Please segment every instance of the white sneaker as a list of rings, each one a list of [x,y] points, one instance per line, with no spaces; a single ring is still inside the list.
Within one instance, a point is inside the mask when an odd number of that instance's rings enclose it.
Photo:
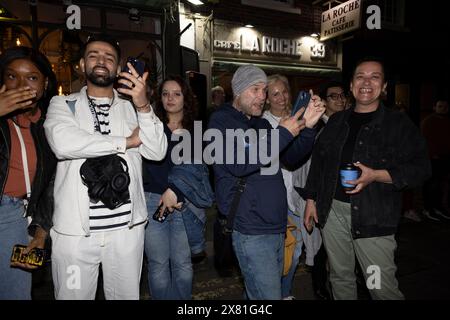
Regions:
[[[281,300],[296,300],[296,298],[295,297],[291,295],[291,296],[286,297]]]
[[[404,217],[408,219],[412,220],[416,222],[421,222],[422,220],[419,215],[414,211],[416,210],[408,210],[404,213]]]
[[[440,209],[434,209],[435,213],[440,217],[438,218],[442,218],[446,220],[450,220],[450,217],[447,212],[439,210]]]
[[[426,217],[431,220],[440,222],[441,221],[437,215],[432,210],[431,212],[427,210],[423,210],[422,214]]]

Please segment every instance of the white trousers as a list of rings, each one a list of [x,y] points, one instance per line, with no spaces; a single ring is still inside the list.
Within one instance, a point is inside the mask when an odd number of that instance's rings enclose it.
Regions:
[[[56,300],[95,300],[100,262],[102,266],[104,291],[106,300],[139,300],[139,287],[143,260],[144,238],[144,223],[130,229],[126,228],[118,230],[92,233],[88,236],[70,236],[61,234],[51,229],[50,234],[52,241],[52,273]]]

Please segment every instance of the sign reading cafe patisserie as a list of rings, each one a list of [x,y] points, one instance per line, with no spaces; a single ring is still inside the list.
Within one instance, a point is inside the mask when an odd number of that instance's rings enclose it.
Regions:
[[[322,41],[333,38],[359,28],[360,24],[361,0],[350,0],[322,13],[321,30],[321,35],[320,40]]]

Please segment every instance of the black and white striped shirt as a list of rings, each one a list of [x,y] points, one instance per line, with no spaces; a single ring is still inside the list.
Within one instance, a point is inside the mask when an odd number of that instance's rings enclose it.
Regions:
[[[90,222],[90,228],[91,232],[109,231],[126,228],[131,219],[131,202],[130,200],[121,206],[112,210],[108,208],[100,201],[95,204],[90,202],[90,214],[89,218]],[[90,97],[94,103],[96,115],[98,122],[101,135],[108,135],[111,133],[109,117],[109,108],[99,108],[98,105],[112,104],[111,99],[107,98],[100,98]]]
[[[98,232],[108,230],[108,231],[115,230],[127,227],[128,223],[130,222],[131,216],[131,200],[121,206],[117,208],[112,210],[108,208],[100,201],[96,204],[90,203],[90,228],[91,232]]]

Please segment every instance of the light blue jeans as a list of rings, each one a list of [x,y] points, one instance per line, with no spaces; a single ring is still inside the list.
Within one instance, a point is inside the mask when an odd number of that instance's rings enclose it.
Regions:
[[[286,276],[282,276],[281,280],[282,298],[285,298],[291,295],[292,286],[293,280],[297,267],[299,263],[299,259],[302,253],[303,239],[301,231],[301,225],[303,222],[301,217],[296,215],[292,211],[288,210],[288,217],[291,219],[292,223],[296,225],[297,229],[293,231],[293,234],[296,239],[296,245],[293,256],[292,264],[288,274]]]
[[[31,273],[18,268],[10,268],[10,260],[13,246],[17,244],[27,245],[29,241],[27,229],[28,224],[27,219],[23,217],[24,209],[22,200],[3,195],[0,206],[0,300],[31,300]]]
[[[206,224],[206,216],[205,209],[199,208],[195,206],[190,202],[186,201],[185,205],[188,205],[188,210],[184,210],[182,215],[186,230],[191,252],[193,254],[197,254],[203,252],[206,248],[205,232]]]
[[[247,297],[251,300],[281,300],[281,278],[283,269],[284,247],[284,233],[278,234],[248,235],[240,233],[234,229],[232,236],[233,247],[235,251],[244,279]]]
[[[191,299],[193,275],[193,270],[191,260],[191,254],[182,214],[189,208],[185,205],[181,211],[176,210],[168,216],[164,222],[155,221],[152,217],[158,206],[161,195],[153,193],[145,193],[149,218],[149,222],[146,228],[145,235],[145,251],[148,263],[148,275],[149,283],[152,299],[159,300],[177,300],[181,299],[186,300]]]

